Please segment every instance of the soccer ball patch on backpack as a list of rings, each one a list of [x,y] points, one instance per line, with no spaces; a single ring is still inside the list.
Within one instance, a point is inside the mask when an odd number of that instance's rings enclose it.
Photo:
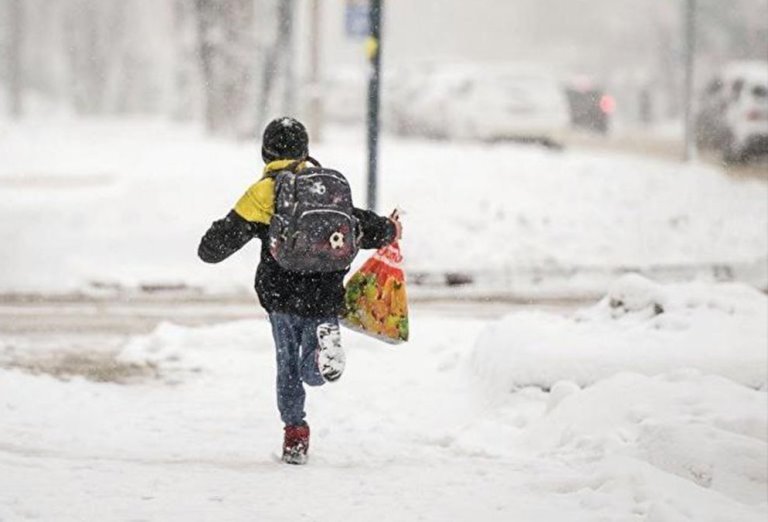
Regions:
[[[327,272],[347,269],[358,252],[358,223],[352,212],[353,207],[350,187],[345,177],[337,171],[323,168],[308,168],[299,173],[280,171],[275,177],[275,207],[269,230],[270,252],[277,262],[287,270],[305,272]]]

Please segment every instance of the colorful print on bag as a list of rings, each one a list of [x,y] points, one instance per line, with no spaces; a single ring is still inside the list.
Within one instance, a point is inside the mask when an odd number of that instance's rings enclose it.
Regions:
[[[378,250],[358,271],[353,274],[346,284],[345,293],[346,312],[341,322],[344,326],[392,344],[397,344],[408,340],[409,332],[407,297],[404,272],[401,267],[402,257],[399,244],[395,242]]]

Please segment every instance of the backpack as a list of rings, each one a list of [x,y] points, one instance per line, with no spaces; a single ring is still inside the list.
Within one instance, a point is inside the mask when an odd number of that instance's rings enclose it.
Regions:
[[[277,172],[275,176],[275,206],[269,229],[269,246],[270,252],[279,265],[287,270],[301,272],[328,272],[347,270],[359,250],[359,227],[357,219],[353,215],[353,206],[350,187],[345,177],[337,171],[317,166],[295,173],[290,169]]]

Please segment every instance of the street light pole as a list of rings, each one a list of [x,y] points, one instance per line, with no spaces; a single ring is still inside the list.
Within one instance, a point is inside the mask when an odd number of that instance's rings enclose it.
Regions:
[[[368,93],[367,127],[368,141],[368,165],[367,204],[368,208],[375,211],[377,206],[377,169],[379,126],[380,84],[380,70],[382,7],[383,0],[370,0],[369,24],[370,28],[370,34],[366,43],[366,48],[370,65]]]
[[[21,117],[23,109],[24,69],[22,65],[22,54],[23,40],[26,35],[24,33],[23,20],[24,14],[23,9],[22,0],[10,0],[7,6],[10,23],[10,35],[8,39],[8,98],[9,102],[8,106],[10,114],[15,120]]]
[[[697,156],[697,151],[695,138],[693,105],[694,73],[695,58],[696,0],[684,0],[685,8],[685,14],[684,18],[685,22],[685,48],[684,52],[685,70],[684,103],[684,159],[686,162],[695,160]]]
[[[315,143],[321,141],[322,131],[321,79],[320,74],[321,41],[320,30],[320,0],[310,0],[310,47],[309,51],[310,61],[310,69],[309,73],[310,79],[309,114],[309,128],[312,141]]]
[[[295,90],[294,57],[294,0],[281,0],[279,8],[279,33],[277,36],[277,43],[281,48],[280,59],[284,61],[284,79],[282,107],[282,111],[285,115],[295,112]]]

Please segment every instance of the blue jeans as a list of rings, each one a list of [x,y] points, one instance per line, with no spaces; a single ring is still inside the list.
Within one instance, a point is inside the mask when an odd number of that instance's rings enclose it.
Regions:
[[[271,313],[269,316],[276,348],[277,368],[277,403],[282,421],[287,425],[298,425],[303,423],[306,415],[304,408],[306,395],[303,384],[311,386],[319,386],[326,383],[318,367],[317,351],[319,346],[317,330],[321,323],[338,325],[337,317],[309,318],[281,313]]]

